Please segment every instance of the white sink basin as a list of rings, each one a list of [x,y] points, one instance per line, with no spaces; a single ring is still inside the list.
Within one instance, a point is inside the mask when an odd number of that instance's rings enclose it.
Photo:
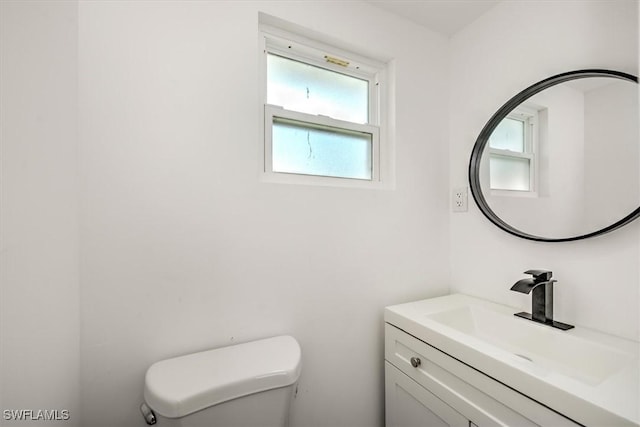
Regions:
[[[599,425],[640,426],[640,344],[581,327],[564,331],[514,316],[522,310],[463,295],[457,294],[388,307],[385,310],[385,321],[529,397],[562,413],[566,416],[585,425],[593,424],[593,420],[600,420]],[[557,319],[564,322],[572,319]]]
[[[428,317],[446,326],[501,348],[546,370],[560,373],[593,385],[598,384],[619,370],[633,359],[633,355],[603,344],[568,334],[564,332],[498,311],[470,303],[457,308],[429,315]]]

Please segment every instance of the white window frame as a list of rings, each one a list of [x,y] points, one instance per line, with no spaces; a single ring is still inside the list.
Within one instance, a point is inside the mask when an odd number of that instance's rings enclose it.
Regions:
[[[389,170],[382,158],[389,150],[384,137],[386,110],[384,104],[386,98],[382,91],[386,77],[386,64],[364,57],[270,25],[260,24],[261,54],[261,101],[262,131],[261,170],[262,180],[267,182],[372,188],[382,188],[389,184],[382,179],[388,180]],[[326,116],[309,114],[285,109],[281,106],[267,104],[267,54],[272,54],[298,61],[356,78],[368,81],[368,123],[358,123],[341,120]],[[326,129],[330,128],[352,132],[357,132],[371,135],[371,179],[362,179],[289,173],[273,171],[272,144],[272,129],[274,117],[306,123],[311,127]],[[328,62],[326,56],[349,62],[348,67]]]
[[[491,194],[497,196],[513,196],[534,197],[538,197],[538,168],[537,155],[539,148],[539,138],[538,111],[533,108],[523,106],[519,106],[506,116],[506,118],[520,121],[524,123],[524,148],[523,152],[519,152],[503,149],[492,148],[488,142],[487,146],[490,156],[498,156],[512,158],[527,159],[529,162],[529,182],[530,186],[529,190],[519,190],[497,189],[491,188]]]
[[[378,159],[379,155],[379,127],[370,125],[338,120],[326,116],[318,115],[313,115],[285,109],[279,106],[265,104],[265,172],[271,174],[280,174],[295,175],[342,180],[352,180],[368,182],[376,182],[379,178],[379,163]],[[273,171],[272,166],[273,162],[272,155],[272,126],[274,122],[274,118],[278,118],[307,124],[309,128],[326,129],[334,129],[348,133],[359,133],[371,135],[372,153],[371,178],[370,180],[329,176],[311,175],[307,175],[299,173],[279,172]]]

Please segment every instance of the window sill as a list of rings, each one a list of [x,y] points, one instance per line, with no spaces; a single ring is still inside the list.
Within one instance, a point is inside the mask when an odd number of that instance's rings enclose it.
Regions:
[[[262,183],[285,184],[332,187],[365,189],[378,190],[394,190],[393,186],[389,183],[380,181],[353,179],[299,174],[274,172],[262,172],[260,179]]]

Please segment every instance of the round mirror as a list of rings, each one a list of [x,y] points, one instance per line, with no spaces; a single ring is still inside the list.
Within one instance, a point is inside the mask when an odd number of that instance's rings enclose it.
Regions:
[[[530,240],[554,242],[584,239],[614,230],[640,217],[640,137],[637,76],[609,70],[580,70],[553,76],[527,88],[512,98],[492,116],[479,135],[472,152],[469,169],[470,188],[478,207],[489,220],[508,233]]]

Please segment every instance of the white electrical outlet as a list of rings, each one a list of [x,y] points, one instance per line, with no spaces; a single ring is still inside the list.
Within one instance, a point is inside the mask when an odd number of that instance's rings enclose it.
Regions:
[[[467,187],[461,187],[457,188],[454,188],[452,192],[452,212],[466,212],[468,209],[467,203],[468,199],[468,191]]]

